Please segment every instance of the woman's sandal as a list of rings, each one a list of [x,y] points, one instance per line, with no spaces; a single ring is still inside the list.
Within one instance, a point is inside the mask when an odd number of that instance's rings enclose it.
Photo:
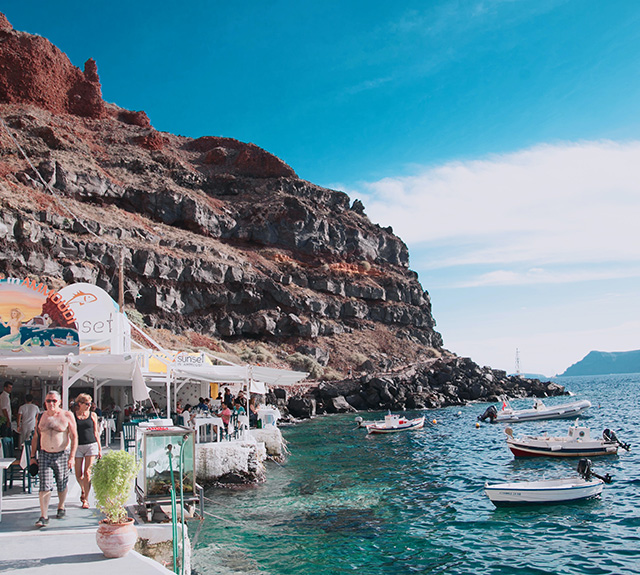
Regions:
[[[89,509],[89,505],[87,500],[85,499],[83,499],[82,502],[82,509]]]

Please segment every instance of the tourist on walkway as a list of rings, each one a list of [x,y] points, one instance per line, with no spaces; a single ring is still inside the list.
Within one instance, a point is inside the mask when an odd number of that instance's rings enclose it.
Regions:
[[[40,411],[37,405],[33,403],[33,397],[31,394],[27,394],[25,399],[26,403],[19,407],[17,418],[17,430],[20,435],[20,443],[21,445],[30,438],[35,429],[36,422],[36,418]]]
[[[50,391],[45,398],[45,410],[38,418],[34,435],[31,463],[36,463],[36,449],[38,454],[37,461],[39,467],[40,487],[39,498],[41,515],[35,526],[44,527],[49,523],[48,510],[54,479],[56,483],[58,494],[58,506],[56,518],[60,519],[65,516],[65,503],[69,476],[69,472],[73,465],[77,447],[77,433],[75,419],[72,413],[62,409],[60,394],[56,391]]]
[[[0,435],[3,437],[12,437],[11,419],[12,415],[11,406],[10,394],[13,388],[13,383],[10,381],[5,381],[2,393],[0,393]]]
[[[78,446],[75,457],[75,474],[81,489],[81,503],[83,509],[89,509],[88,498],[91,487],[91,470],[96,458],[102,457],[102,450],[100,440],[99,422],[96,413],[91,410],[92,400],[90,395],[83,393],[76,398],[76,408],[75,415],[78,437]]]

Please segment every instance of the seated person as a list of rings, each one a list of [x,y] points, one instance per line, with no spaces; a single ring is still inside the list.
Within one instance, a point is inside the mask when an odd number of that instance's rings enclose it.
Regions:
[[[233,409],[233,414],[240,415],[246,415],[246,411],[242,403],[239,399],[234,400]]]
[[[230,408],[225,404],[224,406],[223,404],[223,408],[217,415],[223,420],[223,424],[226,426],[224,427],[228,426],[233,412],[232,412]]]
[[[255,426],[257,425],[258,417],[258,410],[256,404],[255,398],[252,398],[249,404],[249,416],[250,426]]]
[[[194,422],[196,415],[195,413],[191,413],[191,404],[186,404],[181,414],[183,421],[183,426],[188,427],[192,429],[195,428],[195,422]]]

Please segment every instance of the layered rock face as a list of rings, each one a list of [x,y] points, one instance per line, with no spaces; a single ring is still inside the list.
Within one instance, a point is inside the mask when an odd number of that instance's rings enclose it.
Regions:
[[[365,377],[451,354],[445,350],[433,318],[429,296],[410,269],[407,246],[389,229],[372,224],[359,201],[352,203],[346,194],[302,181],[285,162],[255,145],[218,137],[188,138],[155,131],[144,112],[125,110],[103,101],[96,63],[89,59],[82,72],[46,39],[15,31],[0,13],[0,173],[0,246],[0,273],[16,277],[31,276],[53,287],[75,282],[93,282],[117,298],[118,262],[124,261],[126,303],[140,314],[148,327],[182,336],[180,343],[221,352],[259,344],[269,348],[267,362],[304,367],[303,357],[338,378],[356,372]],[[442,402],[461,394],[441,394]]]

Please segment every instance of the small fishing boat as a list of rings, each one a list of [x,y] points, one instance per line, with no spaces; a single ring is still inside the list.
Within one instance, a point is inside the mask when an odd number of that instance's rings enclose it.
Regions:
[[[582,413],[591,406],[591,402],[587,400],[582,400],[550,406],[545,405],[541,399],[535,397],[533,408],[520,410],[513,409],[506,399],[503,402],[502,410],[498,412],[494,405],[490,406],[482,415],[478,417],[479,422],[489,419],[490,423],[513,423],[517,422],[530,421],[554,419],[571,419]]]
[[[67,334],[66,338],[62,338],[52,337],[51,338],[52,343],[57,347],[76,347],[78,344],[77,340],[75,340],[71,334]]]
[[[485,493],[496,506],[527,504],[543,504],[569,502],[594,497],[602,492],[604,484],[611,482],[611,478],[608,474],[604,476],[596,475],[591,469],[591,462],[587,459],[581,459],[578,465],[578,477],[524,482],[516,482],[495,484],[491,485],[485,484]]]
[[[591,438],[590,429],[583,425],[579,425],[578,420],[569,427],[567,436],[550,436],[546,435],[538,436],[525,435],[515,438],[512,430],[509,426],[504,430],[507,435],[506,440],[509,448],[515,457],[549,456],[556,457],[590,457],[604,455],[616,455],[619,447],[629,451],[629,444],[621,442],[613,431],[605,428],[602,438]]]
[[[424,425],[425,420],[425,416],[413,419],[408,419],[402,416],[388,413],[385,417],[384,421],[370,423],[365,426],[369,434],[380,434],[421,429]]]

